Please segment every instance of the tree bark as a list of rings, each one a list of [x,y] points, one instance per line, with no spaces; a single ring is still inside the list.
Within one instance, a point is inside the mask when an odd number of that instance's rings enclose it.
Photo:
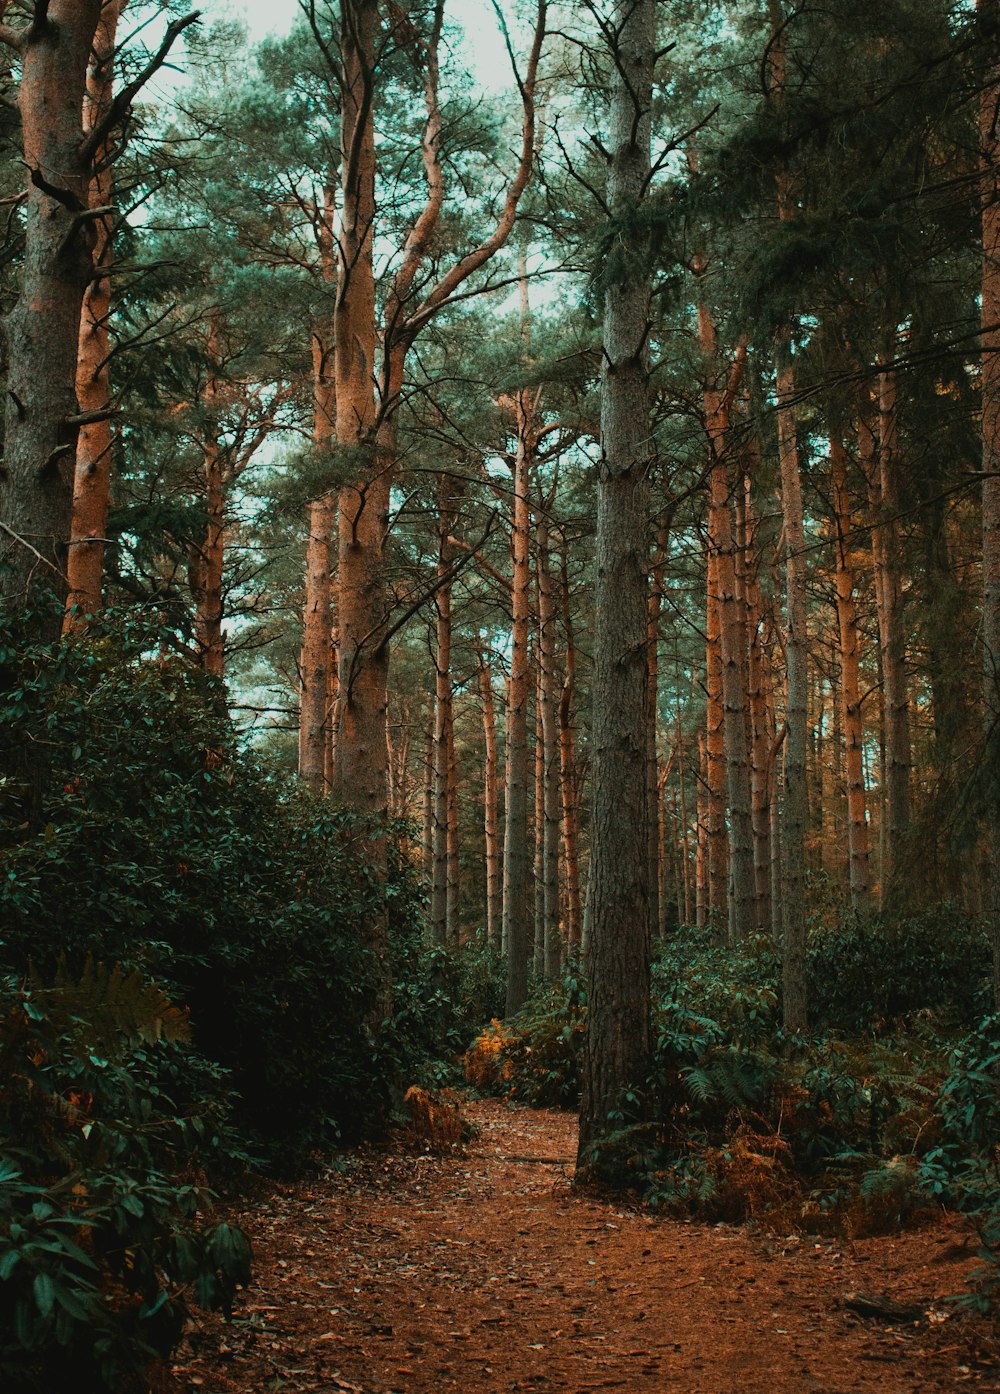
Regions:
[[[883,727],[885,748],[885,830],[881,882],[881,898],[905,896],[905,887],[901,879],[910,819],[910,749],[908,681],[906,669],[899,522],[897,393],[894,370],[886,368],[878,373],[878,446],[865,422],[859,430],[862,460],[868,479],[873,526],[871,534],[881,657]]]
[[[560,816],[560,751],[556,693],[558,685],[556,650],[558,619],[552,572],[549,528],[545,515],[540,513],[536,527],[537,584],[539,619],[538,642],[539,682],[538,686],[540,727],[542,746],[542,887],[543,973],[549,981],[558,977],[562,959],[559,905]]]
[[[836,534],[835,581],[841,679],[841,718],[843,727],[846,774],[849,883],[852,908],[859,913],[868,910],[870,902],[870,859],[863,760],[863,730],[860,682],[860,641],[854,597],[855,586],[849,543],[852,514],[847,483],[847,455],[840,437],[833,435],[830,440],[833,505]]]
[[[512,595],[511,634],[511,657],[507,714],[504,867],[504,935],[507,946],[506,1014],[518,1011],[528,994],[528,958],[531,947],[530,860],[528,804],[528,755],[527,722],[530,683],[529,644],[531,569],[530,564],[530,467],[534,452],[534,426],[529,393],[519,393],[515,405],[516,443],[513,473],[513,510],[511,524]]]
[[[726,827],[726,787],[725,724],[721,638],[721,615],[719,598],[718,552],[709,544],[706,565],[706,813],[706,865],[709,923],[718,939],[725,940],[727,933],[729,895],[728,841]]]
[[[1000,64],[993,58],[982,91],[980,113],[980,138],[982,174],[982,377],[983,661],[985,754],[990,777],[987,836],[990,865],[989,927],[993,953],[994,1001],[1000,1010],[1000,803],[996,791],[1000,759],[1000,327],[1000,136],[998,132],[998,103],[1000,99]],[[998,0],[978,0],[979,23],[989,26],[988,41],[995,45],[998,21]]]
[[[807,774],[808,646],[803,509],[794,405],[795,377],[787,334],[779,337],[777,386],[779,447],[786,572],[786,696],[783,774],[783,816],[781,824],[783,953],[783,1010],[786,1031],[802,1031],[807,1025],[805,867],[805,841],[808,811]]]
[[[484,769],[484,828],[486,875],[486,922],[487,940],[492,944],[499,939],[502,914],[502,858],[499,832],[498,769],[495,706],[492,670],[486,651],[480,651],[479,671],[484,733],[485,758]]]
[[[592,857],[589,896],[592,912],[589,970],[589,1004],[583,1062],[579,1162],[586,1169],[594,1143],[617,1127],[621,1110],[635,1111],[625,1094],[645,1086],[651,1058],[647,819],[647,592],[649,561],[649,468],[652,456],[647,348],[650,310],[649,238],[636,219],[650,176],[650,113],[655,46],[655,0],[618,0],[610,33],[614,66],[609,97],[607,202],[612,215],[620,220],[623,255],[617,280],[605,290],[601,395],[601,456],[598,464],[592,744]]]
[[[67,554],[71,525],[74,463],[78,436],[76,378],[83,298],[93,271],[94,226],[88,208],[92,170],[82,125],[88,65],[101,12],[101,0],[51,0],[47,7],[39,6],[21,41],[20,109],[24,160],[28,175],[18,299],[6,322],[8,361],[6,428],[0,493],[0,593],[20,610],[45,591],[65,601],[67,593]],[[36,616],[31,626],[39,637],[55,639],[61,629],[61,619]]]
[[[565,644],[565,667],[559,706],[561,821],[566,894],[565,937],[568,950],[580,951],[583,913],[579,859],[580,829],[578,778],[574,708],[577,658],[568,571],[568,550],[564,539],[560,554],[560,593]]]
[[[111,268],[113,259],[111,150],[105,141],[98,156],[97,168],[91,179],[88,204],[93,217],[92,276],[84,294],[79,332],[76,391],[80,413],[94,418],[81,426],[77,440],[70,545],[67,562],[68,596],[64,632],[80,627],[85,616],[96,614],[102,603],[103,559],[109,512],[113,438],[110,369]],[[83,135],[91,135],[107,116],[112,102],[117,25],[127,0],[106,0],[100,15],[88,68],[83,113]]]
[[[438,483],[438,524],[439,528],[437,574],[439,585],[434,597],[436,612],[433,861],[430,914],[432,936],[436,943],[443,945],[451,943],[454,930],[450,892],[453,878],[452,870],[450,817],[453,803],[452,786],[454,735],[451,659],[452,630],[451,617],[451,582],[446,580],[452,561],[453,549],[450,541],[455,521],[454,480],[450,475],[441,474]]]
[[[308,509],[308,530],[303,603],[303,636],[300,657],[300,706],[298,774],[303,783],[317,792],[330,787],[334,764],[337,681],[334,677],[332,602],[333,535],[336,515],[335,495],[330,492],[311,502]],[[313,445],[320,459],[331,452],[336,432],[335,349],[324,326],[315,327],[312,338],[313,396]],[[332,189],[326,190],[319,236],[320,268],[324,283],[335,284],[337,275],[333,224],[335,199]]]

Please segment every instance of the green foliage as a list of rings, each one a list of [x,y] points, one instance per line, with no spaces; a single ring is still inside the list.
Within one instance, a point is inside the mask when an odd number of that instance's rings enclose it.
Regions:
[[[578,965],[569,964],[559,982],[539,985],[521,1010],[504,1024],[496,1020],[476,1038],[466,1055],[466,1078],[478,1088],[496,1092],[530,1105],[544,1107],[576,1107],[580,1097],[580,1062],[585,1024],[585,991]]]
[[[1,766],[10,772],[0,826],[5,872],[0,888],[3,958],[8,968],[24,974],[31,963],[50,976],[62,955],[77,970],[90,955],[163,982],[190,1009],[193,1038],[200,1052],[231,1070],[240,1126],[274,1165],[295,1166],[315,1147],[358,1137],[380,1126],[398,1086],[406,1088],[413,1046],[388,1034],[378,1041],[368,1029],[373,973],[362,930],[384,901],[365,860],[372,833],[320,799],[284,792],[278,778],[238,746],[222,708],[218,689],[185,663],[159,652],[160,635],[130,618],[110,617],[86,634],[49,648],[24,648],[11,625],[0,637],[0,654],[16,672],[0,696]],[[406,982],[415,962],[419,896],[404,863],[393,855],[388,897],[397,979]],[[14,756],[24,743],[44,754],[26,766]]]
[[[812,934],[809,946],[810,991],[815,1021],[826,1028],[849,1031],[882,1030],[917,1013],[937,1012],[956,1022],[971,1025],[984,1010],[988,989],[986,967],[990,958],[984,928],[959,911],[946,906],[902,919],[886,917],[849,918],[837,926]]]
[[[0,1332],[0,1383],[13,1391],[143,1389],[145,1369],[154,1358],[167,1356],[179,1338],[190,1295],[204,1307],[229,1308],[237,1287],[249,1279],[249,1245],[240,1230],[213,1220],[208,1176],[246,1161],[229,1125],[230,1097],[225,1073],[166,1036],[165,1023],[182,1021],[157,987],[90,964],[76,981],[63,970],[54,986],[19,986],[10,978],[0,983]]]

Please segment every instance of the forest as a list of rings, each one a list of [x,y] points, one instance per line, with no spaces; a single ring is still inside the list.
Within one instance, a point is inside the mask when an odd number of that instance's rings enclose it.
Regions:
[[[6,1394],[185,1394],[674,1389],[683,1394],[788,1394],[1000,1388],[1000,107],[999,0],[296,0],[265,37],[214,0],[0,0],[0,281],[4,378],[0,512],[0,1386]]]

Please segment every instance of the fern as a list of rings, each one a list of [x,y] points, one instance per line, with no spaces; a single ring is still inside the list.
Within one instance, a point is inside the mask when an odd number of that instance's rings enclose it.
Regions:
[[[64,960],[60,962],[53,985],[45,986],[34,972],[29,977],[30,998],[36,999],[48,1017],[83,1047],[112,1059],[121,1059],[135,1046],[165,1041],[172,1043],[189,1043],[191,1034],[187,1013],[172,1004],[161,987],[144,979],[138,972],[127,973],[117,964],[111,967],[88,957],[82,973],[77,979],[70,972]]]

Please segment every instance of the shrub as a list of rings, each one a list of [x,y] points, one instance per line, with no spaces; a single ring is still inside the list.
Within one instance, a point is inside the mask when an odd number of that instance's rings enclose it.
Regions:
[[[31,960],[50,973],[61,953],[79,967],[88,954],[129,965],[166,984],[174,997],[190,1006],[195,1043],[203,1054],[230,1069],[240,1123],[262,1154],[279,1167],[298,1166],[312,1148],[358,1137],[382,1125],[397,1086],[406,1087],[413,1045],[390,1031],[377,1040],[368,1028],[374,975],[361,930],[387,904],[364,859],[373,831],[333,809],[328,800],[291,792],[238,742],[220,705],[218,688],[182,661],[158,657],[154,632],[113,615],[97,628],[52,647],[25,649],[0,631],[0,661],[17,664],[17,676],[0,695],[1,763],[14,774],[0,820],[0,844],[7,874],[0,884],[1,953],[8,968],[23,973]],[[388,903],[398,978],[404,982],[413,968],[419,900],[412,873],[392,854]],[[45,751],[44,762],[20,771],[12,751],[25,741]]]
[[[496,1019],[478,1036],[466,1054],[466,1079],[478,1088],[503,1095],[534,1106],[573,1107],[579,1103],[579,1068],[585,1022],[585,995],[577,967],[571,963],[558,983],[540,985],[520,1012],[503,1025]]]
[[[187,1023],[158,990],[132,976],[90,965],[79,981],[61,974],[56,986],[0,984],[0,1332],[0,1375],[5,1390],[41,1393],[54,1389],[145,1389],[144,1372],[153,1359],[166,1357],[178,1339],[191,1293],[202,1306],[228,1308],[237,1286],[248,1278],[249,1246],[240,1231],[213,1220],[209,1173],[244,1161],[228,1123],[230,1101],[225,1075],[186,1047]]]

